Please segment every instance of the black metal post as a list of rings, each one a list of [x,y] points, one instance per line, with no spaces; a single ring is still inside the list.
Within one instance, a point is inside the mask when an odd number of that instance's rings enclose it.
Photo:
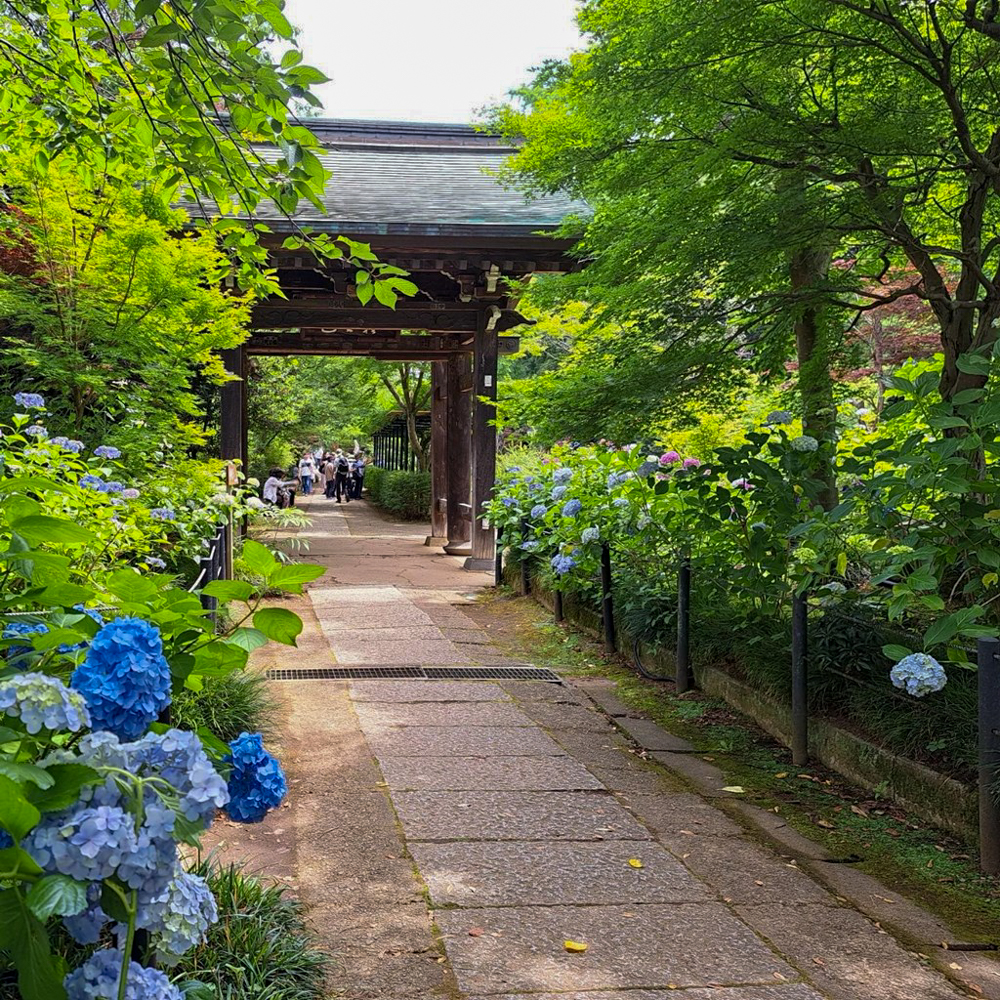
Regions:
[[[503,581],[503,527],[497,527],[495,558],[495,569],[494,578],[495,586],[500,586]]]
[[[792,607],[792,696],[791,702],[792,724],[792,759],[795,766],[802,766],[808,763],[808,692],[807,683],[808,607],[806,594],[793,594]]]
[[[604,637],[604,648],[606,653],[613,654],[616,649],[616,641],[612,591],[611,558],[609,546],[606,542],[602,544],[601,555],[602,614]]]
[[[522,549],[520,561],[520,571],[521,591],[522,595],[529,595],[531,586],[530,575],[529,555],[527,551]],[[527,541],[529,532],[529,522],[526,518],[521,520],[521,537],[522,541]]]
[[[554,616],[556,621],[560,622],[564,621],[563,594],[561,590],[556,589],[554,592]]]
[[[690,557],[683,556],[678,571],[677,622],[677,635],[675,677],[675,693],[682,694],[689,690],[692,682],[690,666],[690,603],[691,569]]]
[[[994,785],[1000,760],[1000,652],[1000,641],[995,638],[979,638],[977,651],[978,681],[979,757],[979,839],[980,867],[986,874],[997,874],[1000,870],[1000,804],[995,796]]]

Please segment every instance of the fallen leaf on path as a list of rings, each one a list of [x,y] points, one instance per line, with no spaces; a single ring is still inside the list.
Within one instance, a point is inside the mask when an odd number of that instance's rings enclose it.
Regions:
[[[949,963],[949,967],[953,970],[961,970],[962,966],[957,963],[953,962]]]
[[[739,794],[743,794],[746,790],[741,786],[726,786],[722,788],[723,791],[733,793]]]
[[[644,867],[643,863],[640,859],[632,858],[627,861],[629,866],[636,869],[640,869]]]
[[[856,805],[852,804],[851,807],[851,812],[856,815],[865,818],[869,817],[868,811]]]
[[[774,775],[775,778],[780,779],[787,778],[789,773],[785,772],[781,772]]]
[[[474,927],[469,929],[468,934],[470,936],[476,937],[480,936],[484,933],[484,929],[481,927]]]
[[[567,952],[574,953],[581,953],[586,952],[588,948],[588,944],[571,940],[564,940],[564,948]]]
[[[835,825],[831,822],[825,819],[817,820],[817,825],[823,828],[828,829],[835,829]]]
[[[821,966],[825,966],[826,964],[822,958],[818,957],[814,957],[813,960],[814,964]]]

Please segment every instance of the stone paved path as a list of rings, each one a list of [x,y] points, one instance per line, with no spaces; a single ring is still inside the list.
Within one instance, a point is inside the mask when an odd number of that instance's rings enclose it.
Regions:
[[[339,964],[330,993],[350,1000],[505,997],[529,993],[536,1000],[655,1000],[820,1000],[952,1000],[965,995],[929,965],[786,859],[756,843],[708,800],[690,792],[677,777],[639,757],[628,737],[577,686],[522,682],[310,681],[274,683],[284,709],[281,750],[292,787],[289,805],[253,830],[224,828],[225,849],[286,880],[309,908],[311,924]],[[459,664],[503,662],[486,632],[465,610],[488,577],[464,573],[458,561],[422,545],[427,527],[392,524],[363,502],[341,507],[316,497],[304,503],[314,519],[309,557],[331,568],[294,606],[307,622],[298,650],[270,651],[259,666],[321,666],[331,664]],[[566,951],[567,939],[588,945],[582,954]]]

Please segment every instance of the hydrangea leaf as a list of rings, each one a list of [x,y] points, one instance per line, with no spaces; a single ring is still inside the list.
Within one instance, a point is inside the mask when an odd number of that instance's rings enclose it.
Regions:
[[[26,899],[27,906],[38,919],[44,921],[53,915],[72,916],[81,912],[87,905],[87,884],[61,874],[51,874],[45,876],[33,885],[27,894]]]
[[[4,776],[18,783],[32,783],[38,788],[43,790],[51,788],[55,782],[49,770],[32,764],[7,760],[0,760],[0,776]]]
[[[269,580],[271,575],[281,566],[268,548],[261,543],[251,540],[244,541],[241,559],[252,572]]]
[[[0,775],[0,825],[8,832],[15,842],[19,840],[38,823],[41,817],[39,810],[26,799],[20,786],[8,777]]]
[[[257,593],[256,588],[244,581],[230,580],[217,580],[211,582],[204,587],[202,593],[207,596],[214,597],[223,601],[248,601]]]
[[[243,627],[235,630],[228,639],[228,642],[250,652],[266,644],[269,639],[263,632],[255,628]]]
[[[156,595],[158,588],[147,576],[143,576],[131,569],[122,569],[111,574],[106,583],[106,587],[109,592],[123,601],[140,603],[148,601]]]
[[[35,543],[47,542],[68,545],[82,545],[96,540],[94,533],[88,528],[67,519],[53,517],[48,515],[29,515],[13,522],[12,527],[23,537]]]
[[[286,609],[278,608],[266,608],[259,611],[254,615],[253,622],[254,626],[270,639],[288,645],[295,646],[297,637],[301,632],[303,627],[301,619],[296,615]]]
[[[46,787],[28,788],[25,795],[33,805],[43,813],[59,811],[72,805],[77,800],[82,787],[102,781],[100,774],[95,770],[85,765],[76,763],[50,764],[44,771],[52,783]]]
[[[28,909],[19,891],[15,889],[8,889],[0,892],[0,925],[3,941],[18,972],[18,989],[23,1000],[65,1000],[66,994],[62,981],[62,977],[53,959],[44,926]]]
[[[326,568],[320,565],[296,563],[281,566],[269,577],[268,581],[271,586],[282,588],[300,585],[315,580],[324,575]]]

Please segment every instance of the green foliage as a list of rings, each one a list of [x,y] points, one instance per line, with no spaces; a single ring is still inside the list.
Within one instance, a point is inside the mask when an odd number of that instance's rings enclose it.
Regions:
[[[385,509],[389,513],[406,520],[424,520],[428,518],[431,500],[431,485],[430,474],[425,472],[394,471],[386,470],[373,466],[368,466],[365,478],[365,488],[368,498]]]
[[[225,676],[206,678],[199,692],[184,690],[176,697],[171,706],[171,724],[178,728],[196,731],[206,729],[227,744],[244,732],[260,732],[266,736],[274,731],[277,707],[262,674],[245,671],[236,671]]]
[[[182,981],[200,981],[214,987],[213,997],[217,1000],[322,1000],[328,995],[325,982],[330,970],[330,959],[320,951],[306,928],[300,904],[285,896],[283,887],[265,884],[233,865],[217,868],[205,863],[196,871],[206,877],[217,899],[220,919],[210,930],[207,943],[186,954],[175,971]]]

